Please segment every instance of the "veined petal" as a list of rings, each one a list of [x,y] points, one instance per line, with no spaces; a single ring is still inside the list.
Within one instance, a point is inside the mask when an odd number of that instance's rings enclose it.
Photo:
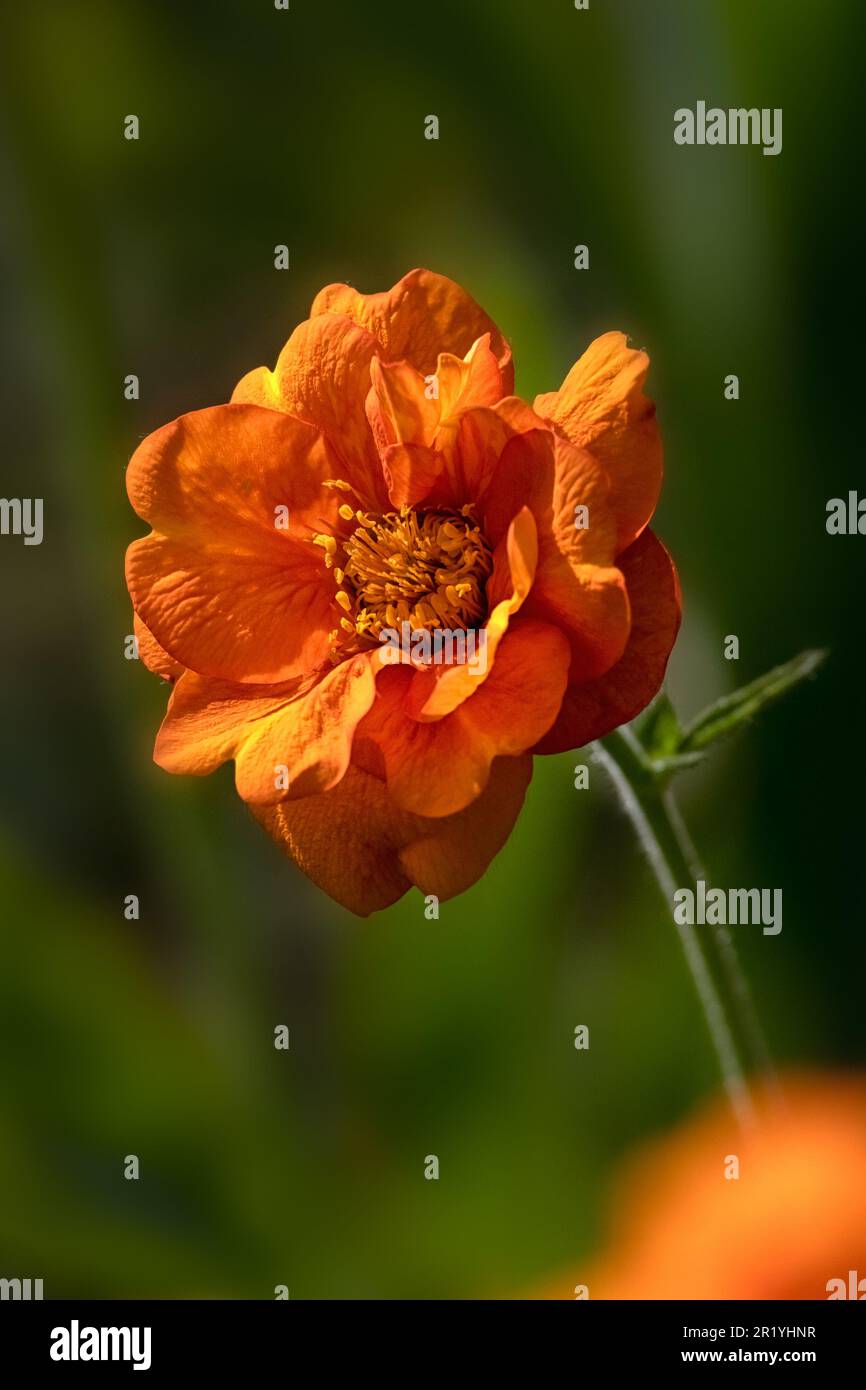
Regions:
[[[261,684],[282,681],[315,670],[328,656],[327,632],[333,624],[333,584],[328,582],[320,553],[311,540],[316,531],[334,527],[338,497],[322,484],[334,474],[335,461],[320,431],[289,416],[250,405],[227,405],[186,415],[150,435],[139,447],[128,467],[127,486],[134,508],[155,527],[151,535],[130,545],[127,555],[127,582],[135,609],[160,646],[180,665],[210,677]]]
[[[495,406],[503,397],[503,376],[497,360],[490,347],[490,333],[475,341],[464,359],[445,352],[439,354],[435,372],[425,375],[407,361],[388,363],[374,357],[370,371],[371,389],[367,399],[367,414],[374,437],[380,451],[395,443],[435,445],[440,431],[460,413],[473,408]]]
[[[495,469],[478,505],[488,540],[496,545],[516,512],[525,504],[531,508],[538,524],[543,559],[546,552],[554,548],[575,564],[612,564],[616,553],[616,519],[610,495],[610,486],[602,467],[589,453],[574,446],[548,429],[540,428],[513,435],[504,444]]]
[[[575,445],[590,451],[603,465],[612,484],[611,499],[616,512],[618,532],[617,553],[628,547],[650,521],[659,497],[663,471],[663,452],[653,404],[642,392],[650,362],[646,353],[629,348],[625,334],[611,331],[596,339],[572,368],[558,391],[536,397],[535,410],[542,416],[555,422]]]
[[[536,518],[539,541],[537,566],[533,586],[524,610],[525,615],[560,626],[572,645],[572,682],[593,679],[611,668],[624,652],[630,629],[630,612],[625,580],[613,561],[616,545],[616,524],[609,497],[609,484],[597,460],[546,429],[537,429],[513,437],[504,449],[496,471],[479,508],[487,538],[495,543],[518,503],[525,502]]]
[[[570,683],[557,721],[533,751],[540,753],[555,753],[585,745],[635,717],[659,691],[679,626],[681,614],[681,595],[676,571],[670,556],[651,531],[647,530],[618,558],[617,564],[625,578],[631,609],[631,630],[623,655],[613,667],[600,678],[583,683]]]
[[[531,774],[531,757],[496,758],[485,791],[467,808],[451,816],[436,818],[413,815],[397,806],[383,781],[353,764],[333,790],[270,807],[251,806],[257,818],[279,846],[328,896],[362,917],[393,904],[414,884],[424,895],[435,894],[442,902],[464,891],[479,878],[506,841],[519,812]]]
[[[168,681],[173,681],[183,674],[184,668],[163,650],[149,631],[137,613],[133,615],[133,630],[136,640],[139,658],[148,670]]]
[[[620,567],[588,564],[572,565],[559,553],[550,549],[539,566],[535,583],[524,609],[525,615],[555,624],[568,637],[572,651],[569,684],[595,679],[611,669],[618,662],[626,648],[631,628],[631,612],[626,581]]]
[[[439,400],[429,394],[424,376],[407,361],[384,363],[377,357],[373,357],[369,374],[371,383],[366,403],[366,410],[370,428],[380,454],[391,445],[398,443],[430,445],[434,440],[440,417]]]
[[[247,374],[236,387],[232,397],[233,403],[248,403],[288,413],[318,428],[326,435],[339,462],[339,475],[349,482],[363,507],[383,506],[387,500],[382,473],[365,414],[365,402],[370,386],[370,365],[379,345],[371,334],[343,315],[335,314],[310,319],[297,327],[280,353],[273,373],[263,366]]]
[[[476,407],[492,407],[508,395],[511,388],[511,376],[505,377],[491,345],[491,335],[488,331],[476,340],[463,358],[447,352],[440,353],[435,372],[440,410],[440,422],[444,423],[463,411]]]
[[[390,291],[365,295],[345,284],[330,285],[317,294],[311,309],[311,318],[323,314],[344,314],[373,334],[382,349],[381,356],[389,362],[406,359],[424,375],[434,372],[440,351],[463,357],[479,337],[490,333],[490,345],[502,372],[505,396],[513,390],[513,372],[510,349],[493,322],[473,299],[454,281],[425,269],[415,269],[403,277]]]
[[[473,405],[460,409],[439,425],[432,443],[425,445],[410,444],[392,445],[383,454],[383,466],[388,477],[392,503],[460,508],[467,503],[481,504],[496,475],[505,446],[516,435],[539,429],[551,433],[531,408],[515,397],[506,397],[493,406]],[[501,533],[526,498],[514,496],[514,509],[504,522]]]
[[[396,509],[405,504],[411,506],[428,495],[436,482],[443,468],[443,456],[430,446],[417,444],[393,444],[384,449],[381,456],[383,469],[391,505]]]
[[[435,374],[425,376],[406,361],[388,364],[374,358],[371,368],[371,387],[367,400],[367,416],[382,462],[392,506],[428,501],[432,504],[460,505],[477,497],[479,487],[485,486],[511,428],[489,410],[503,397],[503,374],[489,346],[490,333],[477,340],[463,360],[447,352],[439,355]]]
[[[501,642],[495,664],[480,688],[448,715],[432,722],[418,722],[408,714],[404,704],[413,673],[405,667],[390,667],[379,675],[377,700],[358,728],[358,740],[369,739],[381,749],[389,792],[402,808],[419,815],[446,816],[463,809],[484,791],[495,756],[516,756],[535,744],[556,718],[566,686],[570,652],[567,640],[555,627],[522,619],[515,622]]]
[[[349,765],[355,728],[372,704],[375,694],[375,654],[367,654],[342,663],[312,687],[301,691],[291,684],[260,689],[211,681],[189,672],[179,680],[157,739],[154,760],[168,772],[205,775],[229,759],[235,759],[237,792],[246,801],[264,805],[326,791],[340,781]]]

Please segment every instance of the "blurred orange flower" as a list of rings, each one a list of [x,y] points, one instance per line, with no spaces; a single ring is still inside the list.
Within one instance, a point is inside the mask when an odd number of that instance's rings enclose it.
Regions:
[[[649,360],[614,332],[594,341],[557,391],[529,405],[514,396],[511,351],[496,326],[458,285],[426,270],[415,270],[386,293],[365,296],[342,284],[323,289],[270,370],[261,367],[242,378],[229,403],[185,415],[147,437],[127,469],[132,506],[154,529],[127,551],[127,574],[143,661],[175,686],[154,750],[157,764],[174,773],[204,774],[233,758],[238,792],[279,845],[332,897],[361,915],[388,905],[413,885],[444,900],[473,884],[509,836],[531,775],[532,755],[578,747],[635,716],[657,692],[678,627],[681,602],[673,563],[648,528],[661,486],[662,454],[653,405],[641,393]],[[485,661],[443,660],[387,648],[393,632],[477,634]]]
[[[767,1110],[754,1132],[744,1137],[726,1104],[715,1104],[672,1136],[636,1155],[618,1186],[615,1202],[616,1221],[605,1254],[582,1270],[575,1270],[539,1295],[544,1298],[573,1299],[580,1284],[592,1299],[797,1300],[866,1297],[866,1079],[804,1073],[784,1078],[784,1105]]]

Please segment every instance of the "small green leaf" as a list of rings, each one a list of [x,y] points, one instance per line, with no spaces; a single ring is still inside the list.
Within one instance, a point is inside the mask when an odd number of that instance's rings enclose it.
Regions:
[[[653,758],[651,762],[652,771],[655,778],[665,783],[676,773],[690,769],[702,761],[707,754],[702,750],[674,754],[658,758]]]
[[[648,758],[653,761],[664,758],[678,749],[682,735],[682,730],[676,713],[667,695],[662,691],[644,713],[635,730]]]
[[[807,650],[788,662],[774,669],[748,685],[719,700],[702,712],[685,730],[675,751],[678,755],[698,753],[719,739],[732,734],[753,717],[803,681],[816,673],[826,658],[827,652],[823,650]]]

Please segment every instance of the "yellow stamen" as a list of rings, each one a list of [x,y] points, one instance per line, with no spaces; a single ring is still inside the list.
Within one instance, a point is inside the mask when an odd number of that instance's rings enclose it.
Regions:
[[[342,521],[356,521],[355,529],[341,541],[325,534],[314,537],[335,580],[334,599],[345,614],[329,635],[330,659],[336,665],[348,655],[380,642],[383,629],[407,623],[412,631],[447,628],[459,630],[482,625],[487,613],[486,584],[492,570],[492,554],[468,503],[459,512],[443,508],[420,512],[405,504],[396,511],[380,514],[364,512],[346,502],[338,508]],[[344,492],[352,491],[342,480],[332,479],[325,484]]]
[[[413,629],[447,627],[459,630],[482,622],[486,611],[485,585],[493,567],[490,549],[467,509],[460,514],[443,510],[419,512],[404,504],[399,511],[378,516],[357,512],[358,528],[343,543],[346,559],[341,564],[346,591],[354,595],[357,632],[376,641],[383,627],[409,622]]]

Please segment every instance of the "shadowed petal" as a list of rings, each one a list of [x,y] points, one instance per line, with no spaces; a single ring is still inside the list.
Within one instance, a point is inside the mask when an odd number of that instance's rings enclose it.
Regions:
[[[523,613],[562,628],[572,645],[572,681],[593,679],[610,669],[622,655],[629,635],[630,613],[625,581],[618,567],[613,564],[616,545],[616,523],[609,496],[609,484],[599,463],[589,454],[546,430],[536,429],[510,439],[479,508],[487,538],[495,543],[516,506],[525,502],[536,518],[539,540],[537,570]],[[589,525],[576,526],[576,507],[587,508],[579,517]]]
[[[137,644],[139,658],[148,670],[168,681],[174,681],[182,674],[185,668],[166,653],[158,644],[137,613],[133,615],[133,629]]]
[[[442,902],[463,892],[480,877],[507,840],[522,804],[532,771],[531,757],[496,758],[486,789],[466,810],[440,819],[413,815],[399,808],[380,779],[352,764],[338,785],[323,794],[268,807],[251,807],[257,818],[279,846],[330,897],[361,917],[389,906],[415,884],[424,895],[435,894]]]
[[[444,816],[460,810],[480,795],[487,783],[493,759],[500,755],[515,756],[532,747],[556,719],[566,684],[570,653],[567,641],[553,626],[519,619],[502,640],[494,667],[479,689],[448,715],[432,722],[420,722],[410,717],[404,705],[413,673],[406,667],[389,667],[379,675],[377,700],[358,728],[358,738],[373,741],[381,751],[389,791],[401,807],[419,815]]]
[[[603,677],[584,683],[570,683],[556,724],[540,741],[534,752],[555,753],[585,745],[636,717],[659,690],[680,623],[681,599],[678,578],[670,556],[651,531],[647,530],[617,560],[625,578],[631,609],[631,631],[623,656]]]

